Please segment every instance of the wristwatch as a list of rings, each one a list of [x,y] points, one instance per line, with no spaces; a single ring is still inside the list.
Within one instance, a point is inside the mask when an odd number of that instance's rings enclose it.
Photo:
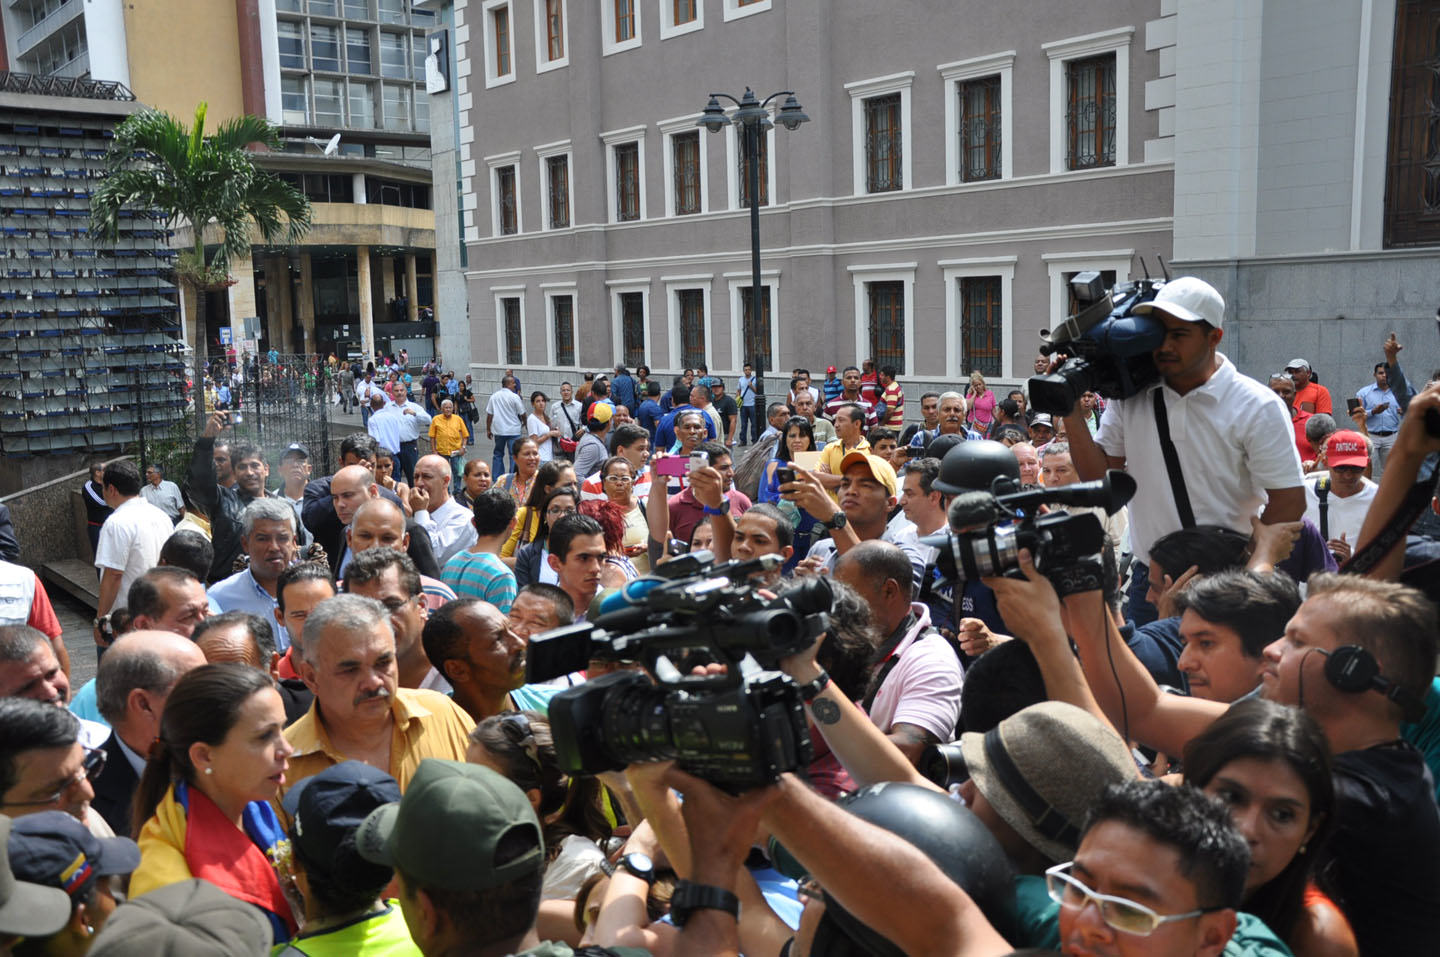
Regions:
[[[834,530],[838,530],[844,528],[848,523],[848,518],[843,511],[837,510],[829,520],[819,523],[823,527]]]
[[[740,907],[739,899],[735,894],[726,889],[710,885],[697,884],[684,880],[677,881],[671,900],[671,908],[670,913],[672,921],[677,927],[683,927],[694,911],[704,909],[713,909],[727,912],[738,920]]]
[[[655,879],[653,862],[648,855],[638,852],[631,852],[620,857],[616,865],[617,869],[623,869],[652,885]]]

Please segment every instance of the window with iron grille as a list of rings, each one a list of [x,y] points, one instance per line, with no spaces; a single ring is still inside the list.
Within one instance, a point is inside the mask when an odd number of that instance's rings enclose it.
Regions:
[[[766,370],[774,370],[771,352],[771,307],[770,286],[761,286],[761,313],[758,328],[753,319],[753,287],[745,286],[738,290],[741,299],[742,325],[742,353],[745,361],[749,361]]]
[[[677,26],[693,22],[696,18],[696,0],[673,0],[673,24]]]
[[[614,0],[615,41],[618,43],[630,40],[635,36],[635,0]]]
[[[502,300],[506,363],[518,365],[523,363],[523,353],[521,311],[521,303],[519,298],[506,298]]]
[[[695,214],[701,212],[700,142],[698,130],[672,135],[672,149],[673,185],[676,215]]]
[[[514,165],[496,168],[495,175],[498,209],[499,231],[501,235],[512,235],[518,232],[516,197],[516,173]]]
[[[898,369],[905,369],[905,284],[901,281],[881,281],[867,283],[869,303],[869,331],[870,355],[875,359],[877,368],[892,364]]]
[[[997,276],[959,278],[961,303],[961,369],[966,372],[979,371],[986,376],[1000,376],[1002,352],[1002,291],[1001,278]]]
[[[645,363],[644,300],[644,294],[640,292],[619,293],[621,316],[623,364],[632,367]]]
[[[617,204],[616,219],[623,222],[640,220],[639,148],[638,144],[633,142],[614,146],[614,161],[616,180],[616,200]]]
[[[763,130],[755,132],[741,130],[737,139],[738,153],[738,194],[741,208],[749,209],[750,203],[748,149],[746,143],[747,136],[758,135],[758,155],[759,205],[768,206],[768,142],[769,138]]]
[[[1440,244],[1440,5],[1432,0],[1399,0],[1396,5],[1395,34],[1391,86],[1384,222],[1384,246],[1392,247]]]
[[[570,225],[569,179],[568,174],[568,155],[551,156],[546,159],[546,168],[548,183],[549,207],[549,221],[551,229],[566,228]]]
[[[705,333],[704,291],[700,289],[684,289],[676,291],[679,321],[680,357],[682,366],[688,368],[707,364]]]
[[[900,93],[896,93],[864,100],[866,183],[868,192],[893,191],[903,189],[902,158],[902,98]]]
[[[1073,316],[1080,312],[1081,305],[1074,295],[1070,282],[1081,270],[1062,273],[1062,281],[1064,285],[1064,294],[1066,301],[1066,317]],[[1117,283],[1117,272],[1113,270],[1100,270],[1103,286],[1107,292]]]
[[[1116,58],[1114,52],[1098,56],[1066,62],[1067,101],[1066,120],[1067,134],[1067,169],[1078,170],[1115,165],[1116,103]]]
[[[545,0],[546,8],[545,20],[547,40],[547,58],[551,61],[563,59],[565,55],[565,39],[563,33],[563,0]]]
[[[499,77],[508,76],[511,72],[510,47],[510,8],[506,6],[499,6],[492,11],[493,31],[495,46],[495,75]]]
[[[575,365],[575,349],[573,303],[573,297],[568,295],[552,297],[555,352],[555,364],[564,367]]]
[[[964,182],[998,179],[1002,176],[1001,163],[1001,80],[999,74],[959,83],[958,88],[960,123],[960,179]]]

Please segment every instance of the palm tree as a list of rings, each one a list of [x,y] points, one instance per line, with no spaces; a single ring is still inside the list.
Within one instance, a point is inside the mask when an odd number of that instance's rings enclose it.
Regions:
[[[199,103],[191,130],[171,115],[150,108],[131,115],[118,126],[107,157],[108,173],[91,201],[92,222],[98,234],[112,243],[118,238],[122,208],[156,209],[165,214],[167,228],[185,220],[193,227],[193,246],[178,256],[177,277],[196,292],[194,385],[197,429],[203,427],[204,407],[200,368],[206,325],[206,291],[234,284],[229,273],[230,260],[250,255],[251,222],[267,243],[295,243],[310,229],[311,205],[301,192],[271,173],[256,168],[246,148],[254,143],[278,150],[281,146],[278,128],[264,118],[246,115],[226,121],[211,135],[205,136],[206,102]],[[207,260],[204,235],[211,223],[219,227],[218,243]]]

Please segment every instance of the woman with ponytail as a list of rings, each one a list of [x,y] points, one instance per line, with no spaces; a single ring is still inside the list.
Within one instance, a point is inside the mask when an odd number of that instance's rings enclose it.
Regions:
[[[231,896],[259,907],[271,921],[275,942],[288,942],[298,927],[276,870],[277,859],[288,857],[284,831],[268,801],[279,793],[292,749],[284,737],[285,715],[282,699],[268,674],[244,665],[227,663],[205,665],[185,674],[170,693],[160,720],[160,734],[153,746],[135,798],[133,815],[142,859],[130,882],[130,896],[138,897],[154,889],[194,877],[214,883]]]

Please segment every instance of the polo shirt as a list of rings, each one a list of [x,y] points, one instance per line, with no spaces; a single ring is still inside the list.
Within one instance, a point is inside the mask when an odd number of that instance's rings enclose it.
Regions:
[[[686,487],[679,493],[669,497],[668,504],[670,517],[671,537],[682,542],[689,542],[693,532],[705,516],[703,504],[695,500],[692,488]],[[752,506],[751,500],[737,489],[732,488],[726,494],[731,515],[737,519]]]
[[[111,611],[126,608],[130,585],[144,573],[158,564],[161,548],[174,530],[174,523],[164,512],[137,495],[120,504],[109,516],[101,527],[94,565],[103,572],[108,569],[122,572],[118,590]]]
[[[953,741],[960,713],[962,674],[959,661],[951,647],[931,626],[927,606],[912,602],[911,614],[905,634],[886,663],[893,659],[897,662],[886,675],[869,710],[870,719],[882,731],[888,733],[896,723],[906,723],[925,729],[942,742]]]
[[[463,450],[470,433],[463,419],[455,414],[448,415],[441,414],[432,418],[428,432],[436,454],[448,457]]]
[[[892,381],[890,385],[885,387],[881,395],[881,401],[886,405],[886,412],[884,420],[880,424],[893,429],[899,429],[904,423],[904,393],[897,381]]]
[[[1377,483],[1362,477],[1362,487],[1356,494],[1344,498],[1337,496],[1332,488],[1327,497],[1327,540],[1340,538],[1343,533],[1351,547],[1356,544],[1365,518],[1378,490]],[[1328,472],[1305,476],[1306,511],[1304,517],[1320,528],[1319,496],[1315,488],[1322,477],[1328,478]]]
[[[398,687],[391,703],[393,720],[389,767],[384,770],[396,779],[403,793],[423,759],[436,758],[463,762],[468,748],[468,735],[474,727],[474,720],[449,698],[438,692]],[[334,747],[319,714],[320,702],[316,698],[307,713],[285,730],[286,739],[294,749],[286,776],[286,790],[300,781],[348,759]],[[281,812],[282,791],[272,802],[282,820],[288,822],[288,817]]]
[[[357,954],[372,957],[419,957],[422,953],[412,938],[402,912],[396,900],[387,900],[382,909],[337,926],[309,935],[302,933],[288,943],[275,945],[271,951],[272,957],[352,957]]]
[[[527,413],[523,400],[514,392],[505,388],[501,388],[492,394],[487,402],[486,412],[491,418],[490,427],[494,434],[514,436],[523,433],[524,429],[522,423]]]
[[[496,606],[503,614],[508,614],[517,592],[517,586],[513,571],[496,554],[484,552],[474,554],[467,548],[452,555],[441,569],[443,581],[452,587],[458,595],[477,598]]]
[[[1152,393],[1162,389],[1171,432],[1196,523],[1221,525],[1249,535],[1251,517],[1259,515],[1266,501],[1265,490],[1302,486],[1300,459],[1294,443],[1276,439],[1293,434],[1289,411],[1282,400],[1261,383],[1240,374],[1226,357],[1218,354],[1219,368],[1205,383],[1182,396],[1162,382],[1131,398],[1108,401],[1096,441],[1105,454],[1126,459],[1125,470],[1139,479],[1137,494],[1129,504],[1131,541],[1136,560],[1149,563],[1149,547],[1159,538],[1182,527],[1167,474],[1155,420]]]
[[[279,603],[255,579],[250,569],[247,568],[211,586],[206,594],[225,612],[238,611],[250,613],[262,618],[269,628],[277,651],[284,654],[290,646],[288,630],[277,626],[274,615]]]
[[[831,422],[824,418],[816,417],[811,422],[814,439],[817,448],[822,449],[830,443],[836,441],[838,437]]]
[[[844,448],[841,440],[837,439],[825,445],[821,452],[819,464],[819,471],[835,475],[841,475],[840,464],[846,454],[855,451],[869,452],[871,447],[867,440],[862,437],[857,445],[850,448]]]
[[[846,399],[843,394],[827,401],[824,406],[823,414],[826,419],[833,421],[840,407],[847,404],[859,405],[865,412],[866,421],[865,425],[867,430],[876,426],[877,421],[873,403],[864,398],[863,391],[861,397],[853,400]]]

